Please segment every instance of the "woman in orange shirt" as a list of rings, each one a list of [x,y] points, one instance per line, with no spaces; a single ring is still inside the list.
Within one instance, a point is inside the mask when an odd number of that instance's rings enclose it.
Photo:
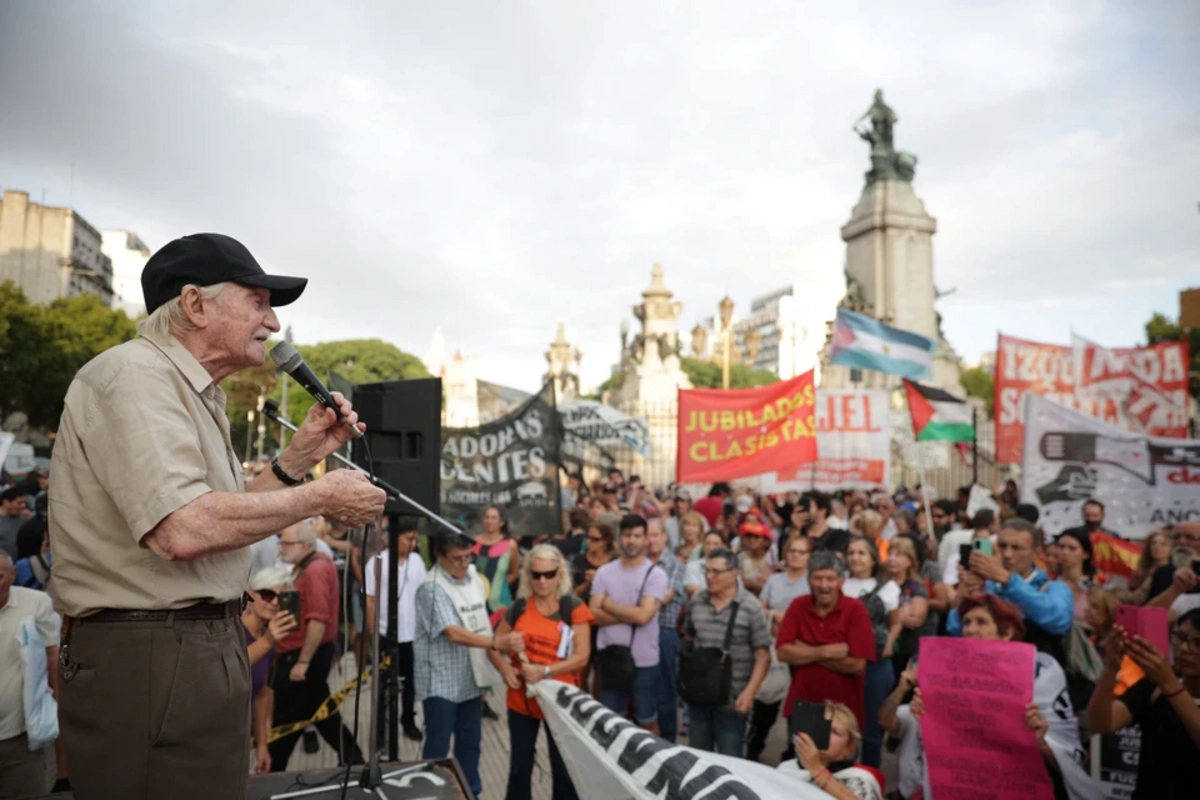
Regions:
[[[595,620],[590,610],[574,593],[570,567],[559,550],[551,545],[543,544],[535,547],[523,561],[517,600],[506,611],[496,631],[497,637],[514,630],[524,634],[525,652],[508,658],[498,651],[489,651],[489,656],[509,686],[507,701],[511,754],[506,800],[526,800],[530,798],[536,739],[545,719],[535,699],[527,697],[526,685],[552,678],[578,687],[591,653],[591,626]],[[554,800],[577,800],[578,796],[552,736],[547,732]]]

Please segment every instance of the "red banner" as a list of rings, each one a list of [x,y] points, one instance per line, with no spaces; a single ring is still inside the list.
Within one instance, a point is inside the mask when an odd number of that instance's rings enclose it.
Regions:
[[[813,463],[817,458],[814,375],[810,371],[798,377],[760,388],[729,390],[683,390],[679,391],[677,477],[679,483],[707,483],[794,469],[797,465]]]
[[[1185,438],[1187,434],[1188,343],[1170,342],[1142,348],[1108,349],[1082,342],[1078,348],[1033,342],[1000,335],[996,355],[995,380],[996,462],[1021,463],[1024,429],[1021,413],[1021,398],[1024,393],[1033,392],[1115,426],[1157,437]]]

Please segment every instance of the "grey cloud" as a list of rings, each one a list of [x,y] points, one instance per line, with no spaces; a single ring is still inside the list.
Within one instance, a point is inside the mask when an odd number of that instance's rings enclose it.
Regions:
[[[694,3],[687,10],[650,4],[457,3],[319,5],[315,3],[72,5],[53,2],[0,5],[0,179],[55,171],[76,153],[76,204],[100,225],[108,212],[132,215],[165,237],[207,226],[239,233],[272,268],[308,273],[322,290],[287,312],[303,341],[375,333],[421,354],[435,325],[445,328],[450,346],[481,357],[488,378],[531,388],[545,367],[542,355],[560,320],[581,340],[587,382],[601,380],[616,357],[616,328],[660,261],[684,308],[685,331],[729,291],[744,312],[750,298],[797,279],[820,289],[840,279],[844,251],[838,232],[856,199],[868,157],[850,127],[880,85],[901,116],[897,142],[920,156],[916,187],[942,225],[935,243],[939,285],[961,287],[941,304],[953,342],[969,358],[990,347],[997,327],[1019,323],[1015,335],[1064,339],[1066,321],[1012,317],[1010,303],[1074,292],[1092,276],[1110,286],[1147,263],[1169,282],[1154,297],[1167,297],[1194,253],[1194,203],[1176,177],[1194,167],[1200,136],[1194,90],[1183,77],[1196,58],[1186,31],[1198,21],[1193,3],[1152,3],[1117,10],[1092,3],[1019,3],[1004,10],[928,3],[922,16],[885,4],[859,11],[825,5]],[[1089,161],[1062,144],[1083,131],[1110,148]],[[1136,335],[1141,319],[1111,329],[1125,340]]]

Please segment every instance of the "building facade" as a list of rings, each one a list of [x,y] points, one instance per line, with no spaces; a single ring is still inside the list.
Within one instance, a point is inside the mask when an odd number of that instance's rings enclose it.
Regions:
[[[134,232],[123,230],[103,230],[102,235],[102,251],[111,261],[113,273],[113,292],[112,309],[124,311],[130,318],[135,319],[146,312],[141,283],[142,271],[151,254],[149,249]]]
[[[101,233],[71,208],[48,206],[30,202],[27,192],[7,190],[0,202],[0,282],[11,280],[23,291],[30,302],[45,304],[63,297],[90,295],[98,296],[104,304],[111,307],[113,300],[113,270],[111,259],[103,253]]]

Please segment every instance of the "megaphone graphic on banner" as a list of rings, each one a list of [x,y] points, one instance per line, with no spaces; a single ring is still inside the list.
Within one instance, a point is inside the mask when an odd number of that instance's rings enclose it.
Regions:
[[[1155,443],[1145,438],[1117,438],[1090,433],[1068,432],[1047,432],[1040,438],[1038,449],[1044,460],[1052,462],[1072,462],[1062,468],[1054,481],[1039,488],[1036,493],[1044,505],[1054,501],[1073,501],[1090,497],[1097,483],[1097,472],[1091,465],[1108,465],[1124,471],[1150,486],[1157,485],[1156,467],[1200,467],[1200,447],[1193,444],[1165,445]]]

